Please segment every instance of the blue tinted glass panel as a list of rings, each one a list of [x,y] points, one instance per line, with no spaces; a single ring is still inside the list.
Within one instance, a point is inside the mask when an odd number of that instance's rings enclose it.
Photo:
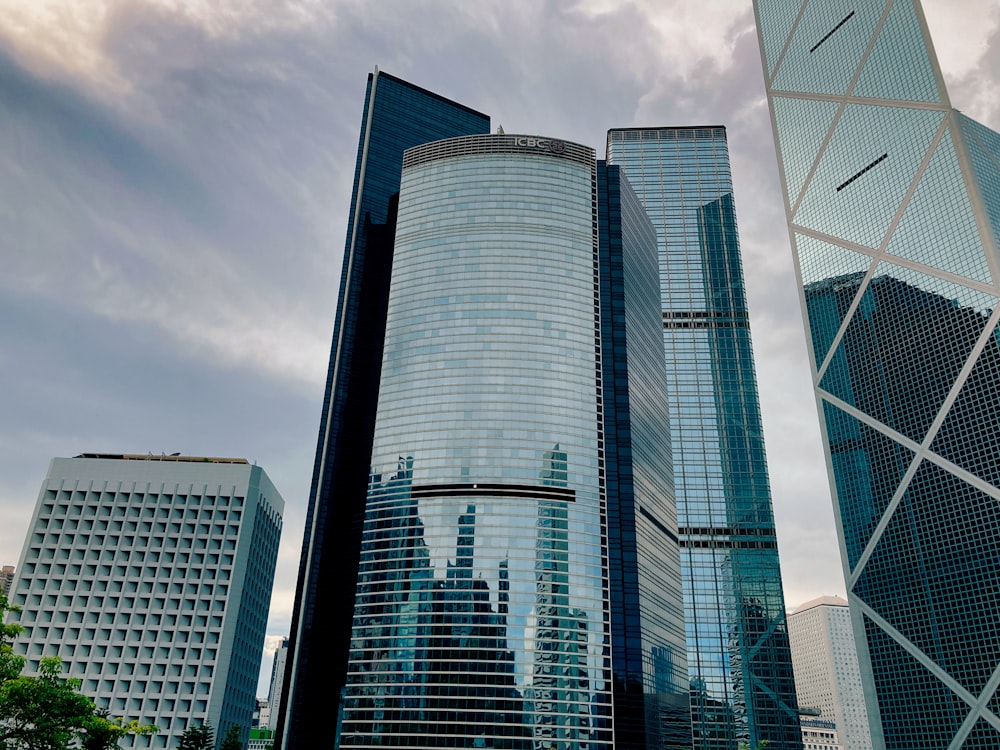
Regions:
[[[829,368],[821,382],[822,388],[914,441],[921,443],[983,329],[995,300],[988,296],[948,282],[884,262],[879,264],[861,299]]]
[[[844,112],[794,218],[795,223],[872,248],[880,246],[913,181],[944,116],[941,112],[899,109],[866,105],[848,105]]]
[[[864,67],[852,94],[861,97],[938,102],[941,98],[938,92],[937,83],[925,43],[922,27],[917,18],[912,0],[895,0]]]
[[[907,206],[903,215],[892,235],[886,250],[892,254],[990,284],[991,276],[975,218],[950,134],[947,130],[943,135]]]
[[[758,25],[763,41],[763,47],[767,70],[773,74],[779,56],[791,31],[800,7],[803,3],[799,0],[788,2],[784,0],[760,0],[756,5],[760,20]]]
[[[926,460],[922,462],[854,586],[854,593],[972,694],[979,695],[1000,661],[1000,631],[995,627],[1000,615],[1000,538],[990,531],[1000,528],[1000,503]]]
[[[797,232],[795,239],[808,309],[808,316],[812,345],[817,368],[822,366],[831,345],[845,318],[862,279],[874,261],[872,257],[843,248]]]
[[[808,100],[785,97],[774,97],[774,109],[781,157],[789,196],[793,206],[797,199],[807,176],[833,123],[840,105],[836,102]]]
[[[875,686],[880,698],[878,703],[887,750],[912,750],[916,748],[948,747],[970,710],[970,706],[958,697],[900,645],[865,616],[865,631],[872,660],[881,666],[875,673]]]
[[[962,387],[945,420],[931,444],[931,450],[995,486],[1000,486],[1000,339],[1000,335],[995,330],[980,355],[976,363]]]
[[[861,4],[814,2],[808,3],[785,57],[774,79],[773,87],[777,90],[839,95],[845,94],[872,36],[886,4],[880,1]]]
[[[978,186],[979,195],[985,204],[995,244],[1000,238],[1000,135],[963,115],[956,113],[966,143]]]
[[[853,570],[898,488],[915,455],[912,451],[860,420],[824,400],[823,407],[838,498],[840,503],[842,530],[850,568]]]

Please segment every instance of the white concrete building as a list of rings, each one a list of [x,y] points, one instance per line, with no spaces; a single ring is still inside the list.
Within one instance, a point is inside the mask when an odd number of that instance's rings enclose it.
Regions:
[[[131,455],[84,454],[75,458],[54,458],[40,492],[10,598],[23,612],[12,617],[26,628],[14,646],[27,660],[25,674],[33,674],[44,656],[60,656],[66,675],[82,680],[81,691],[115,715],[158,725],[159,734],[134,739],[135,747],[173,748],[188,725],[209,720],[220,737],[231,726],[250,727],[280,535],[283,500],[263,470],[242,459]]]
[[[838,747],[844,750],[871,750],[872,744],[859,667],[847,601],[831,595],[806,602],[787,617],[798,704],[802,707],[820,709],[820,722],[833,722],[840,743],[831,745],[829,735],[822,739],[826,744],[816,744],[821,739],[818,734],[809,738],[814,747]],[[803,721],[804,743],[807,722]]]

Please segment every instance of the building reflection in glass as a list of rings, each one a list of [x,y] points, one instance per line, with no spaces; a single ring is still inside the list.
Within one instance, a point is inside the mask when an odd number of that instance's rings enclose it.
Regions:
[[[590,731],[590,701],[587,662],[587,614],[571,606],[569,592],[569,562],[568,517],[566,503],[561,501],[541,501],[538,506],[535,573],[536,595],[534,618],[534,659],[530,687],[526,692],[534,722],[533,733],[536,748],[589,747]],[[543,472],[543,484],[549,486],[566,486],[567,455],[556,446],[545,454],[546,467]]]
[[[659,250],[661,321],[670,404],[670,433],[681,557],[694,747],[698,750],[731,750],[740,741],[752,746],[765,739],[772,750],[801,750],[801,742],[766,461],[725,127],[664,127],[615,129],[608,132],[608,161],[621,166],[656,228]]]
[[[539,150],[538,140],[499,135],[455,139],[412,149],[404,158],[383,361],[360,560],[349,673],[338,730],[338,747],[477,747],[554,750],[611,748],[607,583],[602,544],[605,504],[601,467],[593,183],[594,151],[572,144]]]

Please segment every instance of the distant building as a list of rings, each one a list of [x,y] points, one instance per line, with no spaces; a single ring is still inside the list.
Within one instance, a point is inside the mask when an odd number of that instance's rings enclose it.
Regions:
[[[257,728],[258,729],[250,729],[249,736],[246,746],[246,750],[271,750],[274,743],[274,734],[273,730]]]
[[[268,707],[266,721],[262,714],[260,726],[275,730],[277,725],[284,680],[283,681],[288,652],[289,639],[284,637],[275,652],[272,669],[268,699],[266,703]]]
[[[820,710],[819,721],[833,723],[842,741],[844,750],[871,750],[872,742],[848,603],[839,597],[827,596],[810,601],[800,606],[788,618],[788,623],[796,687],[799,705]]]
[[[271,714],[269,701],[257,698],[254,708],[250,727],[254,729],[266,728],[270,721]]]
[[[753,359],[726,130],[720,126],[611,129],[607,137],[607,162],[620,165],[656,228],[664,357],[669,387],[670,426],[687,637],[694,747],[698,750],[731,750],[741,741],[753,747],[765,739],[770,750],[798,750],[800,737],[777,546]]]
[[[369,81],[340,299],[292,628],[290,665],[278,723],[283,750],[316,747],[317,737],[332,728],[336,747],[487,747],[533,750],[627,747],[691,748],[689,693],[662,333],[655,231],[619,167],[598,162],[593,149],[553,138],[486,132],[488,118],[377,71]]]
[[[14,579],[15,570],[14,566],[4,565],[0,570],[0,590],[5,596],[9,595],[11,586]]]
[[[19,574],[10,601],[23,609],[11,619],[26,628],[14,648],[27,659],[25,673],[37,673],[41,657],[60,656],[67,676],[81,680],[81,691],[114,715],[157,725],[161,731],[153,736],[126,739],[133,747],[174,748],[186,727],[208,721],[221,733],[231,726],[250,727],[281,528],[282,499],[263,470],[243,459],[131,455],[84,454],[73,458],[53,458],[41,489],[19,565]]]
[[[804,750],[853,750],[839,741],[838,732],[833,722],[812,719],[802,718],[800,722]]]

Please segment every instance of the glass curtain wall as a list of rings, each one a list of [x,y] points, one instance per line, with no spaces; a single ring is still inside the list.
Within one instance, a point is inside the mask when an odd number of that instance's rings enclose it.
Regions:
[[[1000,225],[1000,135],[951,108],[919,3],[914,0],[867,0],[847,7],[796,0],[759,0],[755,6],[790,233],[802,292],[817,400],[821,413],[849,600],[875,748],[995,748],[999,746],[1000,620],[1000,336],[998,229]]]
[[[773,750],[800,749],[801,745],[779,567],[733,201],[728,146],[724,127],[617,129],[608,132],[607,161],[621,166],[658,232],[663,335],[670,402],[671,435],[684,590],[694,747],[698,750],[732,750],[740,741],[755,745],[765,739]]]
[[[480,747],[570,750],[611,747],[607,582],[603,542],[607,503],[602,475],[599,388],[594,152],[586,147],[535,137],[499,135],[451,139],[409,150],[404,163],[377,418],[362,541],[347,690],[339,736],[339,747]]]

